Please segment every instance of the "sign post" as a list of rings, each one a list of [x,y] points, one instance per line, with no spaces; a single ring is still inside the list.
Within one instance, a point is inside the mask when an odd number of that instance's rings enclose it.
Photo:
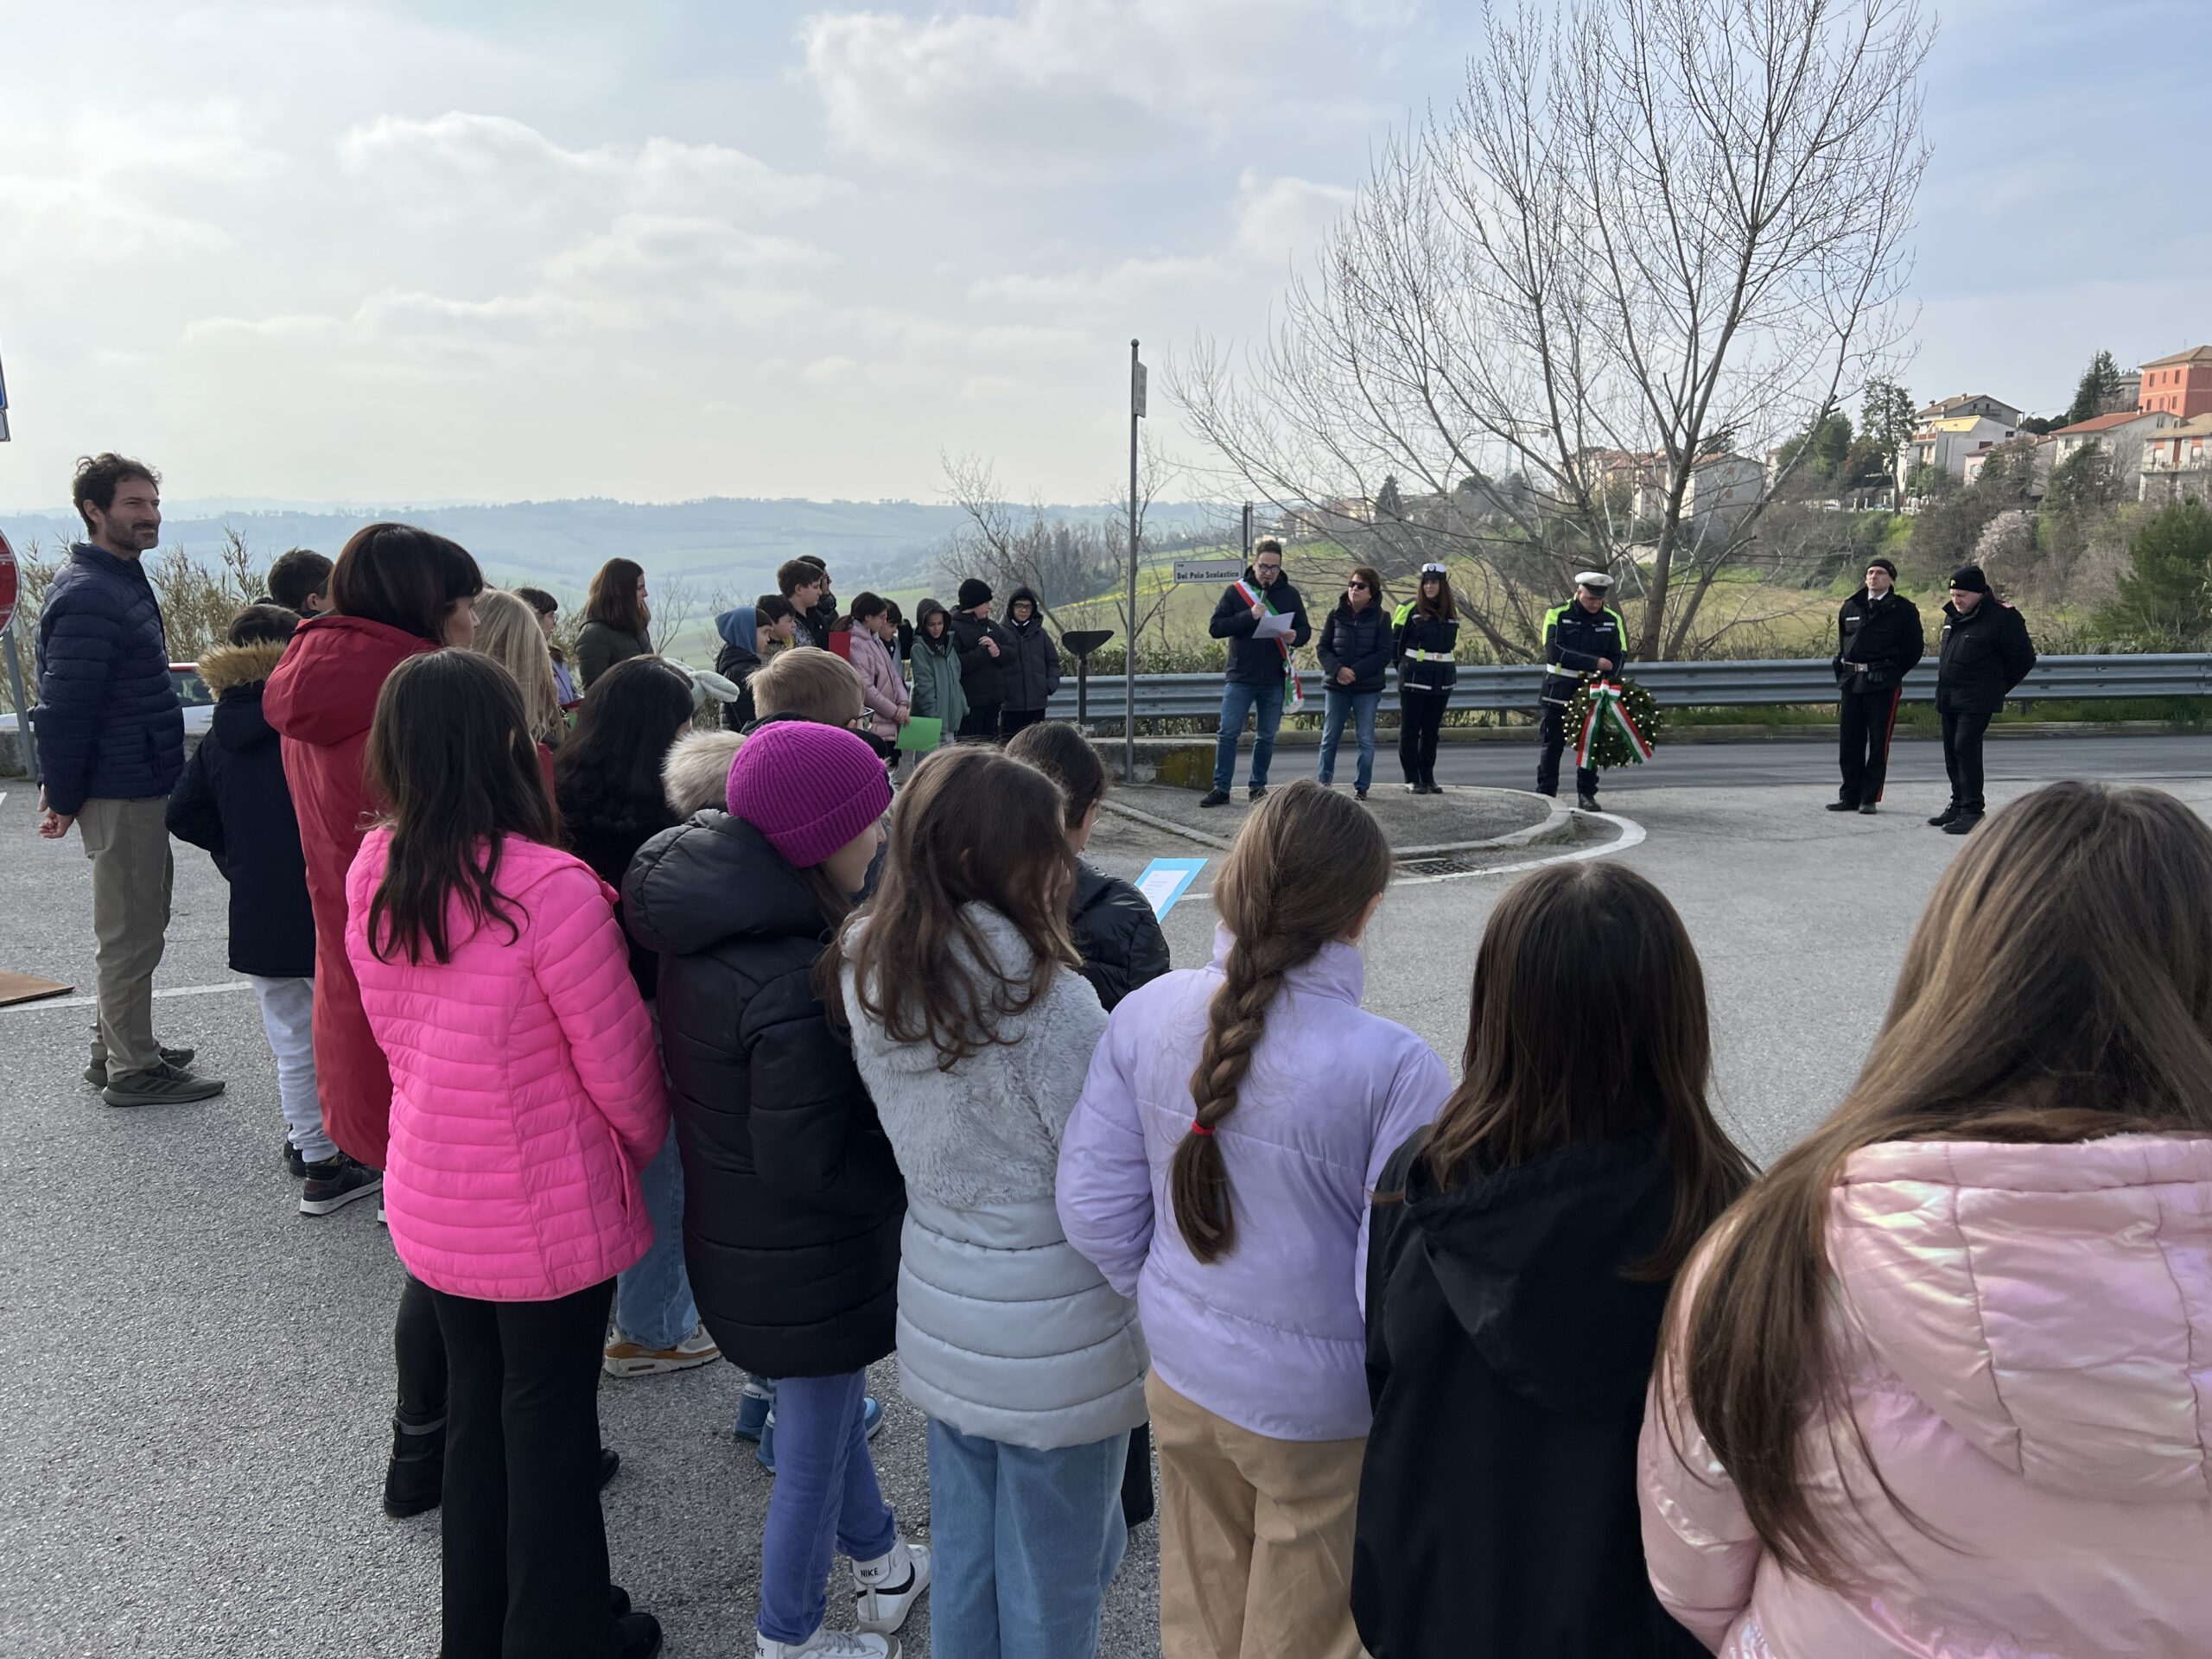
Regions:
[[[1135,723],[1136,702],[1138,592],[1140,531],[1138,511],[1139,455],[1138,423],[1147,413],[1147,371],[1139,358],[1139,340],[1133,338],[1131,344],[1130,431],[1129,460],[1128,627],[1125,638],[1125,690],[1124,783],[1134,783],[1135,772]]]
[[[41,779],[32,729],[29,702],[27,698],[12,626],[20,594],[20,575],[16,556],[3,533],[0,533],[0,657],[4,657],[10,696],[16,713],[17,743],[27,776],[35,784]]]

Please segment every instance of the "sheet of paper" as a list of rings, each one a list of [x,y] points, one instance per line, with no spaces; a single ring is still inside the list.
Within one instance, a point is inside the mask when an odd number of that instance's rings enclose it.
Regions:
[[[1160,918],[1165,917],[1208,862],[1205,858],[1173,858],[1154,860],[1137,878],[1135,885]]]
[[[943,722],[939,718],[914,716],[899,732],[894,746],[897,750],[926,753],[934,751],[942,743]]]
[[[1295,616],[1289,613],[1270,613],[1259,618],[1255,629],[1255,637],[1262,639],[1287,639],[1294,631]]]

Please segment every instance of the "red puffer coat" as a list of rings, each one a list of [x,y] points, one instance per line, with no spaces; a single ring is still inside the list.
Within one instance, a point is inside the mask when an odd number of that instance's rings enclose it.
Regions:
[[[299,627],[263,694],[264,714],[282,736],[284,772],[297,812],[316,935],[313,1029],[318,1086],[326,1128],[337,1146],[359,1160],[379,1170],[386,1165],[391,1086],[386,1059],[372,1033],[346,950],[346,877],[373,809],[362,774],[366,741],[378,694],[393,669],[410,656],[436,650],[436,643],[378,622],[348,615],[311,618]]]

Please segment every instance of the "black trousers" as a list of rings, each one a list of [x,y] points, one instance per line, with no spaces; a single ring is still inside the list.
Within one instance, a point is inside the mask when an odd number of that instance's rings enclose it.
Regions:
[[[443,1630],[441,1659],[570,1659],[611,1655],[613,1643],[607,1551],[599,1494],[598,1378],[614,1284],[612,1279],[562,1299],[536,1302],[488,1302],[431,1291],[449,1357],[450,1389],[442,1505]]]
[[[1449,693],[1402,691],[1399,757],[1407,784],[1433,783],[1440,724],[1449,700]]]
[[[1951,791],[1951,804],[1975,813],[1985,812],[1983,741],[1992,715],[1986,714],[1947,713],[1941,715],[1943,753]]]
[[[1548,796],[1556,796],[1561,758],[1567,741],[1565,724],[1567,704],[1545,702],[1541,706],[1540,741],[1541,745],[1538,771],[1537,792]],[[1577,768],[1576,781],[1578,793],[1595,795],[1599,786],[1599,774],[1595,768]]]
[[[1842,690],[1840,695],[1840,765],[1841,778],[1840,799],[1847,804],[1859,805],[1879,802],[1884,791],[1887,763],[1901,687],[1874,690]]]
[[[423,1427],[446,1416],[448,1395],[448,1358],[445,1340],[438,1322],[434,1293],[410,1274],[406,1278],[394,1327],[394,1349],[399,1415],[411,1424]]]
[[[956,737],[963,741],[973,741],[995,740],[998,734],[1001,705],[996,703],[984,704],[971,703],[968,712],[957,728]]]
[[[1044,709],[1023,709],[1002,708],[999,715],[998,734],[1002,738],[1009,738],[1030,725],[1042,721],[1046,717]]]

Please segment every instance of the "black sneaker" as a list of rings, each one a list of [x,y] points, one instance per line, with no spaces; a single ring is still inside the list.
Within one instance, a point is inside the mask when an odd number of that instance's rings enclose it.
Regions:
[[[1838,800],[1827,804],[1825,810],[1831,812],[1842,813],[1853,812],[1859,810],[1857,803],[1847,800]]]
[[[663,1648],[663,1633],[658,1620],[649,1613],[632,1611],[619,1617],[615,1622],[615,1659],[654,1659]]]
[[[341,1152],[331,1160],[305,1166],[306,1182],[298,1204],[302,1215],[318,1216],[328,1214],[355,1200],[378,1192],[383,1185],[383,1173],[361,1165]]]
[[[287,1140],[283,1147],[283,1166],[289,1176],[296,1179],[305,1179],[308,1166],[300,1151]]]
[[[176,1049],[162,1047],[157,1050],[163,1067],[181,1071],[188,1068],[196,1055],[196,1050],[189,1047]],[[109,1079],[109,1069],[104,1057],[90,1062],[84,1074],[86,1082],[96,1087],[105,1088]]]
[[[1225,791],[1217,788],[1209,791],[1199,801],[1198,805],[1203,809],[1211,809],[1229,804],[1231,796]]]
[[[1976,811],[1962,810],[1942,826],[1944,833],[1957,836],[1968,835],[1982,820],[1985,814]]]
[[[1961,809],[1955,802],[1949,804],[1938,815],[1930,817],[1926,821],[1930,827],[1944,828],[1960,815]]]
[[[1596,812],[1601,810],[1597,797],[1592,793],[1586,791],[1579,791],[1577,798],[1578,807],[1585,811]]]
[[[437,1507],[441,1503],[445,1442],[445,1421],[442,1416],[426,1427],[410,1427],[395,1414],[393,1450],[389,1462],[383,1503],[385,1512],[393,1519],[406,1519]]]
[[[1860,815],[1868,816],[1873,816],[1878,815],[1878,805],[1873,802],[1869,801],[1861,804],[1858,810]]]
[[[620,1456],[612,1447],[602,1446],[600,1451],[599,1490],[603,1491],[611,1482],[621,1465]],[[626,1592],[623,1609],[617,1611],[626,1611],[627,1603]]]
[[[1263,798],[1269,792],[1266,785],[1253,785],[1248,786],[1247,796],[1248,803],[1255,803]]]
[[[1355,792],[1356,800],[1362,802],[1367,801],[1369,798],[1369,791],[1364,788],[1356,788]]]
[[[226,1085],[222,1079],[199,1077],[166,1065],[158,1069],[116,1075],[102,1088],[102,1099],[112,1108],[200,1102],[223,1094]]]

